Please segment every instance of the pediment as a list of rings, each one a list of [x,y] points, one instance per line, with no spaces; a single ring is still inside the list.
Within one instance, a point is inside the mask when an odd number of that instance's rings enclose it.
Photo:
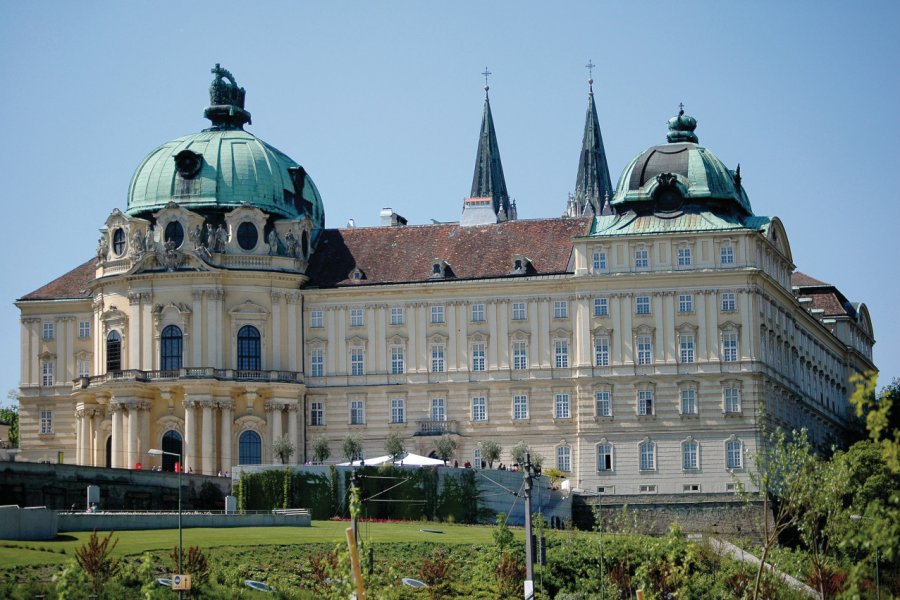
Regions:
[[[256,318],[267,317],[270,313],[270,311],[264,307],[249,300],[247,300],[231,308],[228,312],[230,316],[247,318],[258,317]]]

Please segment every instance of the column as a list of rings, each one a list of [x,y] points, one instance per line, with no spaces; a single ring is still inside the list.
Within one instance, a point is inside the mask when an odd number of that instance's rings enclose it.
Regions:
[[[621,298],[619,294],[614,294],[610,296],[610,317],[612,321],[614,330],[611,336],[610,342],[611,346],[610,351],[612,356],[610,358],[610,364],[615,365],[622,364],[623,360],[623,345],[625,342],[625,336],[629,334],[623,329],[622,318]]]
[[[697,362],[706,362],[708,358],[706,339],[707,335],[706,328],[703,324],[706,322],[706,302],[707,292],[702,292],[697,294],[696,299],[697,304],[696,311],[698,326],[697,345]]]
[[[89,410],[88,422],[87,424],[88,438],[87,442],[88,454],[85,465],[90,466],[98,466],[102,463],[98,459],[96,450],[99,444],[96,438],[98,434],[100,415],[100,408],[94,407]]]
[[[281,370],[285,368],[282,364],[282,357],[281,353],[282,345],[281,337],[282,333],[281,316],[281,299],[284,295],[278,291],[271,291],[271,308],[272,340],[271,357],[269,364],[273,370]],[[293,361],[289,361],[287,369],[294,370]],[[288,352],[293,352],[290,348]]]
[[[153,447],[150,437],[150,420],[152,403],[148,400],[140,400],[136,408],[139,422],[139,463],[147,464],[149,460],[148,450]]]
[[[198,401],[186,399],[183,404],[185,413],[184,418],[183,463],[182,467],[185,472],[194,467],[197,459],[196,449],[195,422],[195,416],[194,412]]]
[[[90,423],[92,410],[87,408],[82,408],[76,411],[76,417],[78,425],[77,434],[77,455],[76,464],[83,465],[90,465],[91,459],[90,455],[91,447],[91,443],[89,423]]]
[[[85,439],[84,414],[84,410],[79,408],[75,410],[76,428],[76,451],[75,464],[80,465],[84,464],[83,460],[84,454],[83,448]]]
[[[660,364],[665,362],[665,340],[664,342],[665,326],[663,316],[663,293],[654,293],[652,297],[654,326],[655,327],[654,336],[654,363]]]
[[[539,344],[540,338],[539,333],[538,310],[538,305],[537,301],[530,301],[527,303],[528,321],[530,325],[530,342],[528,356],[528,367],[540,367],[540,362]]]
[[[293,464],[298,464],[300,458],[302,446],[298,437],[298,411],[299,407],[296,402],[288,405],[288,433],[290,441],[294,445],[295,451],[291,458],[290,463]]]
[[[128,297],[129,303],[129,309],[128,330],[126,335],[127,347],[127,354],[123,346],[122,369],[141,369],[140,358],[141,324],[140,305],[140,293],[129,293]]]
[[[748,360],[752,358],[752,345],[751,347],[752,338],[755,333],[751,324],[751,315],[752,307],[750,295],[748,291],[742,289],[739,294],[741,321],[740,341],[741,345],[741,360]]]
[[[447,319],[448,335],[448,343],[446,360],[447,360],[446,370],[451,372],[459,369],[459,365],[457,345],[456,324],[456,306],[452,303],[448,303],[445,308],[445,314]]]
[[[706,325],[707,347],[710,360],[719,361],[719,340],[718,317],[718,307],[719,299],[714,291],[709,291],[709,300],[706,313]]]
[[[498,351],[498,368],[503,369],[508,369],[510,365],[509,357],[510,345],[509,333],[508,329],[509,321],[509,302],[498,302],[496,316],[496,325],[497,337],[495,338]]]
[[[233,423],[232,412],[233,402],[230,400],[219,402],[221,421],[220,455],[221,465],[221,470],[226,473],[229,473],[232,466],[232,427]]]
[[[579,367],[589,367],[592,363],[590,320],[589,296],[580,293],[576,298],[573,310],[574,313],[573,336],[572,342],[574,358],[572,366]]]
[[[152,294],[149,292],[141,292],[141,353],[141,370],[152,370],[158,368],[158,358],[159,360],[158,352],[154,351],[154,343],[158,338],[154,334],[152,310]]]
[[[405,322],[407,323],[408,341],[407,354],[407,372],[411,373],[418,372],[420,368],[420,364],[419,356],[420,348],[417,331],[417,312],[416,304],[411,304],[403,307]]]
[[[550,368],[552,363],[552,341],[550,335],[551,324],[550,323],[550,301],[546,299],[542,299],[538,303],[539,341],[538,346],[540,354],[537,358],[539,359],[539,366],[543,368]]]
[[[39,318],[35,318],[30,320],[31,328],[31,342],[30,346],[31,354],[30,353],[31,365],[29,383],[36,385],[41,382],[41,374],[39,354],[41,331],[40,333],[41,323]]]
[[[271,435],[271,443],[283,436],[282,435],[282,416],[283,404],[271,402],[267,404],[267,412],[271,414],[271,427],[270,431]]]
[[[296,351],[302,347],[298,340],[298,331],[302,321],[300,317],[302,312],[302,295],[296,294],[287,294],[279,303],[280,308],[286,300],[287,316],[288,350],[287,364],[285,368],[292,371],[299,372],[303,371],[304,358]],[[299,335],[302,336],[302,331]]]
[[[666,343],[666,348],[665,357],[667,362],[675,364],[678,360],[677,337],[675,330],[675,294],[672,292],[666,294],[664,302],[664,332]]]
[[[202,316],[202,300],[203,292],[199,290],[194,290],[192,294],[191,343],[191,354],[192,358],[188,366],[193,367],[199,367],[206,366],[203,361]]]
[[[457,302],[452,307],[452,312],[455,316],[458,329],[458,336],[457,349],[459,353],[458,366],[459,370],[469,371],[471,368],[471,364],[468,360],[471,354],[468,342],[468,306],[462,302]],[[451,328],[449,332],[451,336],[455,335],[454,330]]]
[[[628,364],[635,364],[633,318],[634,308],[631,294],[621,296],[620,308],[621,330],[620,338],[624,359]]]
[[[140,431],[140,425],[139,421],[140,413],[136,402],[132,401],[128,406],[127,425],[128,432],[127,435],[127,459],[126,468],[133,469],[139,460],[138,446]]]
[[[112,429],[111,434],[112,438],[111,447],[111,466],[114,468],[121,468],[124,461],[122,441],[123,441],[122,412],[122,406],[117,402],[111,402],[110,405],[112,425]]]
[[[497,302],[493,300],[487,304],[486,309],[487,314],[486,316],[489,329],[489,335],[487,352],[488,370],[494,370],[500,367],[499,361],[498,348],[501,343],[505,344],[508,340],[500,340],[497,329]]]
[[[201,439],[202,447],[202,474],[211,475],[215,474],[214,450],[215,440],[215,432],[212,409],[215,407],[215,402],[211,400],[205,400],[201,402],[202,412],[202,435]]]

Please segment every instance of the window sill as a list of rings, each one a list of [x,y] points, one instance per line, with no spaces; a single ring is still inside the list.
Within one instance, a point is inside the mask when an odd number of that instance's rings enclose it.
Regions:
[[[405,422],[389,422],[388,424],[390,429],[405,429],[408,423],[404,421]]]
[[[523,418],[521,419],[513,419],[511,423],[515,426],[527,426],[531,423],[529,418]]]
[[[594,420],[597,422],[612,422],[614,419],[614,415],[598,415],[600,416],[595,415]]]
[[[635,414],[639,421],[640,420],[654,420],[656,419],[656,415],[654,414]]]
[[[680,415],[681,419],[699,419],[699,414],[695,412],[696,413],[681,413]]]
[[[39,433],[37,437],[41,440],[45,440],[54,439],[55,435],[54,431],[49,433]]]
[[[723,414],[722,412],[724,418],[738,418],[743,416],[743,413],[739,411],[735,412],[729,411],[723,411]]]
[[[559,422],[572,422],[572,418],[570,414],[569,416],[555,416],[553,417],[553,421],[554,423]]]
[[[470,426],[478,428],[481,427],[489,427],[491,424],[487,418],[482,420],[470,420],[469,422]]]

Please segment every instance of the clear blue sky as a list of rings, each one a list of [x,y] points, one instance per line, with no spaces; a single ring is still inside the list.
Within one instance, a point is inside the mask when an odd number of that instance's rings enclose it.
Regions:
[[[305,166],[323,195],[328,226],[376,225],[380,208],[390,206],[414,223],[457,219],[470,186],[482,108],[483,67],[490,66],[492,106],[508,188],[522,218],[559,216],[574,185],[587,93],[585,64],[592,58],[598,111],[613,180],[638,152],[664,140],[666,122],[681,101],[698,121],[699,140],[732,168],[739,162],[755,213],[783,219],[798,269],[837,286],[853,301],[865,301],[871,310],[877,338],[875,354],[883,385],[899,375],[900,344],[891,304],[898,295],[898,233],[900,201],[896,179],[900,139],[900,3],[896,2],[459,2],[156,2],[0,2],[0,112],[6,133],[0,152],[6,252],[0,253],[3,275],[0,308],[0,386],[19,385],[19,316],[13,301],[93,256],[100,226],[114,207],[125,208],[128,183],[139,160],[164,141],[202,129],[212,64],[220,61],[246,90],[255,133]]]

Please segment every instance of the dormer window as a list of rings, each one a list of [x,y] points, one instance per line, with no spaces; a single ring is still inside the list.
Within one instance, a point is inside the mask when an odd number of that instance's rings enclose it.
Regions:
[[[452,271],[449,264],[444,260],[436,258],[432,262],[432,271],[429,278],[434,279],[438,279],[452,276]]]
[[[112,241],[113,251],[116,256],[121,256],[125,250],[125,246],[126,238],[124,229],[120,228],[116,228],[113,233],[113,239]]]
[[[173,242],[174,248],[178,248],[182,245],[184,238],[184,230],[181,224],[177,221],[171,221],[166,226],[164,232],[164,240],[166,243]]]
[[[353,281],[361,281],[365,279],[365,275],[363,271],[358,268],[354,268],[350,275],[350,279]]]
[[[513,258],[512,266],[510,274],[515,275],[524,275],[533,270],[532,262],[529,258],[523,255],[515,255]]]

